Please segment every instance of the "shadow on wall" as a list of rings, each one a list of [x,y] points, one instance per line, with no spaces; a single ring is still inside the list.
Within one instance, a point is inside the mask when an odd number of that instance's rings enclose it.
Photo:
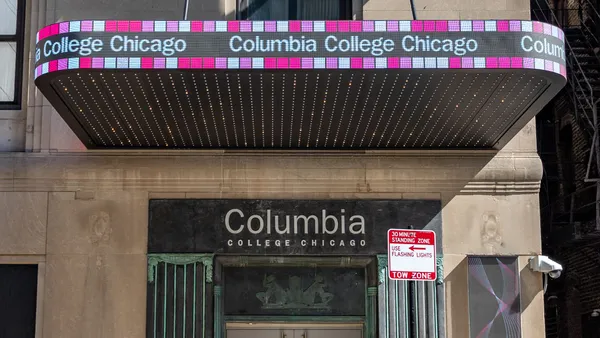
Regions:
[[[174,0],[170,1],[154,0],[131,0],[127,1],[113,0],[106,0],[97,2],[89,1],[79,1],[74,5],[72,1],[56,0],[54,11],[54,20],[47,20],[55,22],[86,19],[95,20],[183,20],[186,0]],[[236,11],[237,3],[242,0],[188,0],[188,20],[236,20]],[[371,0],[352,0],[353,20],[362,20],[362,7]],[[284,1],[282,0],[254,0],[263,2],[272,1]]]
[[[183,20],[185,4],[185,0],[173,0],[169,1],[157,0],[148,1],[146,0],[136,0],[122,1],[118,0],[92,1],[79,1],[75,3],[73,1],[57,0],[55,5],[54,14],[54,20],[47,20],[56,22],[74,20],[81,20],[82,18],[94,20],[105,20],[109,19],[118,20]],[[189,0],[188,15],[188,20],[234,20],[236,0]]]
[[[537,272],[532,271],[526,264],[521,269],[520,273],[521,279],[521,311],[523,312],[527,310],[529,306],[533,303],[536,297],[543,297],[543,294],[540,294],[539,289],[541,274]]]
[[[54,22],[85,19],[98,20],[112,19],[117,20],[183,20],[186,0],[174,0],[170,1],[154,0],[150,1],[144,0],[132,0],[128,1],[112,0],[107,0],[99,2],[89,1],[78,1],[74,5],[73,1],[56,0],[54,11],[54,20],[47,20]],[[236,20],[236,11],[237,3],[242,0],[188,0],[188,20]],[[362,7],[371,0],[352,0],[353,19],[362,20]],[[255,0],[264,2],[271,1],[284,1],[282,0]]]
[[[467,283],[468,273],[468,268],[467,259],[464,258],[454,266],[449,267],[445,266],[445,268],[451,268],[451,272],[446,277],[444,281],[445,285],[446,303],[446,323],[447,337],[469,337],[469,323],[468,316],[464,315],[466,309],[468,312],[468,287]],[[445,265],[449,264],[446,260]]]
[[[445,281],[446,294],[447,332],[447,337],[475,337],[484,336],[521,337],[522,323],[530,320],[522,320],[522,316],[531,305],[540,307],[544,305],[540,302],[534,305],[534,299],[543,297],[540,290],[540,275],[533,272],[516,257],[478,257],[474,256],[463,258],[451,267],[452,271],[446,276]],[[464,316],[465,311],[470,311],[469,316]],[[535,325],[543,329],[543,323]]]

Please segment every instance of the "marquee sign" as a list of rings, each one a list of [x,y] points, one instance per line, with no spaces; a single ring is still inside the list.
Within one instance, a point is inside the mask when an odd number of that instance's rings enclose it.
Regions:
[[[563,74],[565,63],[564,34],[556,27],[532,21],[288,21],[74,21],[55,24],[47,27],[38,33],[35,54],[37,76],[55,70],[81,68],[319,68],[343,68],[405,68],[409,59],[413,68],[432,68],[431,61],[435,62],[435,68],[540,68]],[[415,58],[434,58],[427,63],[424,59],[422,67],[415,65]],[[471,58],[470,65],[463,65],[462,58]],[[435,58],[446,58],[445,62]]]
[[[566,83],[565,38],[561,29],[546,23],[518,20],[242,21],[148,21],[81,20],[52,24],[37,32],[35,52],[35,84],[86,147],[110,149],[282,149],[305,150],[328,149],[500,149],[558,93]]]
[[[165,252],[190,253],[194,252],[212,253],[261,254],[382,254],[387,252],[387,231],[391,228],[426,228],[436,231],[441,231],[440,201],[393,200],[389,201],[373,200],[316,200],[312,201],[298,200],[150,200],[149,238],[149,252],[156,253]]]

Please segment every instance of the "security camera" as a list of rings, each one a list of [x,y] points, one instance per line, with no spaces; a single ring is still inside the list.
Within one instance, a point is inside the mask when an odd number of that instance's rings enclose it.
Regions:
[[[555,279],[559,278],[563,269],[562,265],[543,255],[540,255],[529,258],[529,268],[534,271],[540,272],[548,275],[550,278]]]

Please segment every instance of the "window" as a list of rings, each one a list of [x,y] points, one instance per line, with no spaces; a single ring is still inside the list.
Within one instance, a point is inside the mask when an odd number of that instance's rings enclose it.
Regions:
[[[0,109],[21,109],[21,104],[23,60],[25,8],[26,0],[0,0],[0,60],[2,63],[0,70]]]
[[[350,20],[352,16],[351,0],[238,0],[238,19],[243,20]]]
[[[468,256],[468,287],[469,321],[471,337],[517,337],[521,337],[521,295],[519,266],[517,257]],[[484,231],[488,244],[500,244],[495,227],[489,227]]]
[[[38,265],[6,265],[2,264],[0,268],[0,337],[35,338],[37,294]]]

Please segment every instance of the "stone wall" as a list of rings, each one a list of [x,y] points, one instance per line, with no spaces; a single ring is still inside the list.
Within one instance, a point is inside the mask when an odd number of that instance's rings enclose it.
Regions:
[[[468,329],[466,254],[502,254],[522,256],[523,306],[523,329],[528,337],[543,336],[541,288],[541,278],[525,269],[527,255],[540,252],[537,191],[541,172],[539,158],[504,152],[500,154],[439,152],[428,154],[366,154],[351,156],[334,153],[326,155],[252,155],[195,153],[131,155],[79,154],[5,154],[0,157],[0,189],[4,190],[5,220],[2,232],[4,255],[28,253],[43,256],[46,263],[43,298],[43,337],[81,337],[86,332],[100,332],[95,337],[142,337],[145,329],[146,250],[148,199],[157,197],[180,198],[300,198],[421,198],[442,199],[447,309],[448,337],[465,337]],[[490,241],[483,232],[495,228],[500,240]]]
[[[468,314],[466,255],[521,255],[523,337],[544,337],[541,276],[526,269],[528,255],[541,252],[538,195],[542,166],[536,151],[535,130],[533,120],[500,152],[415,151],[299,154],[242,154],[233,152],[121,152],[87,152],[62,120],[35,88],[31,76],[31,47],[34,43],[34,32],[45,25],[61,20],[86,18],[145,19],[179,19],[183,1],[138,0],[134,1],[32,0],[29,4],[27,86],[24,111],[7,113],[0,117],[0,150],[27,151],[0,154],[0,262],[31,262],[40,264],[38,304],[38,337],[78,338],[83,337],[145,337],[147,209],[148,199],[156,197],[171,198],[418,198],[441,199],[443,203],[444,269],[446,288],[446,324],[448,337],[468,337]],[[514,0],[432,1],[415,1],[418,19],[529,18],[528,1]],[[363,19],[411,19],[408,1],[364,0]],[[236,8],[233,0],[191,0],[190,19],[230,19]],[[492,241],[484,232],[489,230],[498,234]]]

